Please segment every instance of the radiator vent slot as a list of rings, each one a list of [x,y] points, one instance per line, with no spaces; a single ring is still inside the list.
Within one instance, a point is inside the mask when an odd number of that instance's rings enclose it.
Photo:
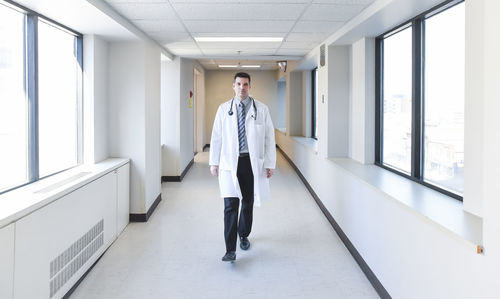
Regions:
[[[104,238],[104,221],[102,218],[98,223],[68,248],[53,260],[50,263],[50,297],[53,297],[64,284],[86,263],[103,244]]]
[[[320,46],[320,63],[319,61],[320,67],[323,67],[325,64],[325,44],[324,44]]]

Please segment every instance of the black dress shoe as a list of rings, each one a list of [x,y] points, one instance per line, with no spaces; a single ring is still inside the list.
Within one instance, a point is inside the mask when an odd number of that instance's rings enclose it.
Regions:
[[[231,262],[235,261],[236,257],[236,253],[233,251],[229,251],[231,252],[227,252],[222,258],[222,261]]]
[[[241,237],[240,240],[240,248],[243,250],[248,250],[250,246],[250,243],[247,237]]]

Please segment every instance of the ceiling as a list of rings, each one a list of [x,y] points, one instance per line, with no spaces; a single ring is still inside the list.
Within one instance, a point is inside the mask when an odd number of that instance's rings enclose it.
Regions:
[[[244,1],[230,0],[105,0],[111,7],[149,36],[162,45],[173,54],[182,57],[196,58],[207,69],[219,69],[217,64],[262,64],[261,70],[277,69],[276,61],[300,59],[373,2],[375,0],[248,0]],[[209,36],[230,37],[283,37],[283,42],[198,42],[193,38]]]

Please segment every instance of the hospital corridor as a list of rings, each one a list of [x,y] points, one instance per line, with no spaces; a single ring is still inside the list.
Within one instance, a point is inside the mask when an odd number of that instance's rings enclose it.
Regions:
[[[163,199],[155,213],[147,223],[131,223],[103,256],[70,298],[282,298],[379,298],[377,294],[335,232],[295,172],[281,154],[278,155],[277,172],[271,180],[271,199],[254,210],[254,224],[251,235],[252,247],[247,251],[237,250],[237,260],[231,264],[221,264],[220,256],[224,251],[223,226],[223,201],[219,196],[217,180],[210,175],[208,167],[208,151],[196,154],[194,164],[181,182],[167,182],[162,185]]]
[[[499,86],[500,73],[500,0],[0,0],[0,299],[231,299],[235,298],[278,299],[500,299],[500,116]]]

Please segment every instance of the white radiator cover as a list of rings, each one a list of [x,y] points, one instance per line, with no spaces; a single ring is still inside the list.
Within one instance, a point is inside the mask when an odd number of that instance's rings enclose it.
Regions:
[[[22,218],[15,222],[15,237],[13,295],[0,298],[60,298],[65,295],[78,280],[110,245],[127,224],[129,215],[129,163],[93,181]]]
[[[11,224],[7,226],[0,229],[0,292],[0,298],[12,298],[13,294],[13,284],[14,262],[14,242],[15,224]]]

